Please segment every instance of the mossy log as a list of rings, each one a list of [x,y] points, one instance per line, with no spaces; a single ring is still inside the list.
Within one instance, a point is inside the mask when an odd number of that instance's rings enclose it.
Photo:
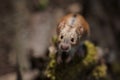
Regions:
[[[51,51],[50,49],[50,55],[49,53],[50,60],[48,64],[46,69],[45,74],[50,80],[79,80],[79,79],[83,80],[87,80],[91,78],[93,79],[94,78],[95,80],[101,78],[106,78],[107,74],[107,68],[105,64],[104,65],[102,64],[98,65],[98,61],[96,60],[97,50],[93,43],[89,41],[85,41],[84,44],[86,47],[86,51],[87,49],[86,53],[87,53],[85,57],[83,57],[75,56],[73,60],[69,63],[64,63],[64,62],[60,64],[57,64],[56,59],[56,54],[55,47],[53,46]],[[56,40],[54,36],[53,41],[54,45],[55,44],[57,40]]]

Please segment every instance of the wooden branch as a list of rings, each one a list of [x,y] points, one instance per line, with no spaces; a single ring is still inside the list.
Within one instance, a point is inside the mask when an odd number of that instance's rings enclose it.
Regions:
[[[30,71],[23,73],[23,80],[32,80],[37,76],[39,72],[36,70],[32,71]],[[13,72],[15,73],[11,73],[1,76],[0,75],[0,80],[17,80],[17,73]]]

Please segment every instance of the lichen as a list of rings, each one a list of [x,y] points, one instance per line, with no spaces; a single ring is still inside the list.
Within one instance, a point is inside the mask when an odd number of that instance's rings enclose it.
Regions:
[[[68,63],[65,63],[57,64],[56,59],[56,53],[53,53],[53,52],[49,54],[50,60],[48,66],[47,64],[46,72],[47,78],[48,76],[50,80],[79,80],[80,78],[83,79],[82,77],[85,77],[88,71],[86,70],[92,69],[90,68],[96,65],[97,65],[94,69],[93,67],[93,69],[90,73],[90,75],[96,78],[106,77],[105,76],[107,75],[106,70],[107,69],[106,65],[98,65],[97,64],[96,58],[95,57],[97,53],[96,47],[95,46],[92,42],[88,41],[85,41],[84,44],[86,46],[87,50],[87,54],[85,58],[81,59],[80,57],[76,56],[73,58],[72,62]],[[52,40],[54,44],[55,44],[57,40],[56,36],[55,38],[54,36]]]
[[[92,73],[92,75],[96,78],[102,78],[103,76],[103,78],[107,76],[106,73],[107,75],[107,68],[105,64],[100,64],[102,65],[98,65],[97,68],[96,66]]]
[[[55,77],[56,79],[55,74],[55,69],[57,62],[56,64],[55,55],[54,53],[51,53],[49,54],[50,60],[45,71],[45,73],[46,77],[50,79],[51,80],[56,80]]]
[[[88,65],[92,64],[96,63],[96,61],[95,57],[97,53],[97,51],[95,45],[89,41],[85,41],[84,44],[86,45],[87,49],[87,55],[84,59],[83,62],[85,66],[90,66]]]

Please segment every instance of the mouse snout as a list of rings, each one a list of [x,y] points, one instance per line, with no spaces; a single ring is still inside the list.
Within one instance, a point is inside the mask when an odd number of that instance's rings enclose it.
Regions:
[[[69,49],[69,45],[63,45],[62,43],[61,48],[63,51],[68,51]]]

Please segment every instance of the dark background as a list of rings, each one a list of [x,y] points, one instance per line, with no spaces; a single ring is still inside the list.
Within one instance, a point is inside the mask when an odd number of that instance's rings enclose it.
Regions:
[[[12,44],[13,46],[15,36],[19,27],[17,26],[20,26],[27,23],[27,22],[31,16],[35,15],[35,13],[41,12],[46,13],[50,16],[51,16],[51,11],[53,10],[57,10],[57,12],[52,14],[55,14],[60,12],[60,14],[64,14],[64,15],[71,12],[78,12],[84,16],[87,20],[90,26],[91,30],[91,41],[92,41],[96,44],[104,48],[109,48],[109,50],[114,56],[113,61],[112,59],[113,70],[115,77],[119,77],[120,71],[119,59],[120,55],[120,48],[119,50],[120,44],[120,0],[22,0],[20,1],[18,0],[18,2],[14,0],[0,0],[0,75],[3,75],[8,73],[13,72],[16,70],[14,66],[9,63],[9,55],[12,49]],[[38,16],[45,16],[45,14],[41,14]],[[49,1],[43,3],[39,1]],[[76,9],[75,5],[79,5],[76,7],[79,9]],[[73,7],[73,9],[69,9],[72,7]],[[52,18],[49,20],[53,20]],[[20,5],[17,7],[15,6]],[[25,24],[24,27],[26,28]],[[47,33],[45,36],[48,35]],[[26,27],[29,28],[29,26]]]

